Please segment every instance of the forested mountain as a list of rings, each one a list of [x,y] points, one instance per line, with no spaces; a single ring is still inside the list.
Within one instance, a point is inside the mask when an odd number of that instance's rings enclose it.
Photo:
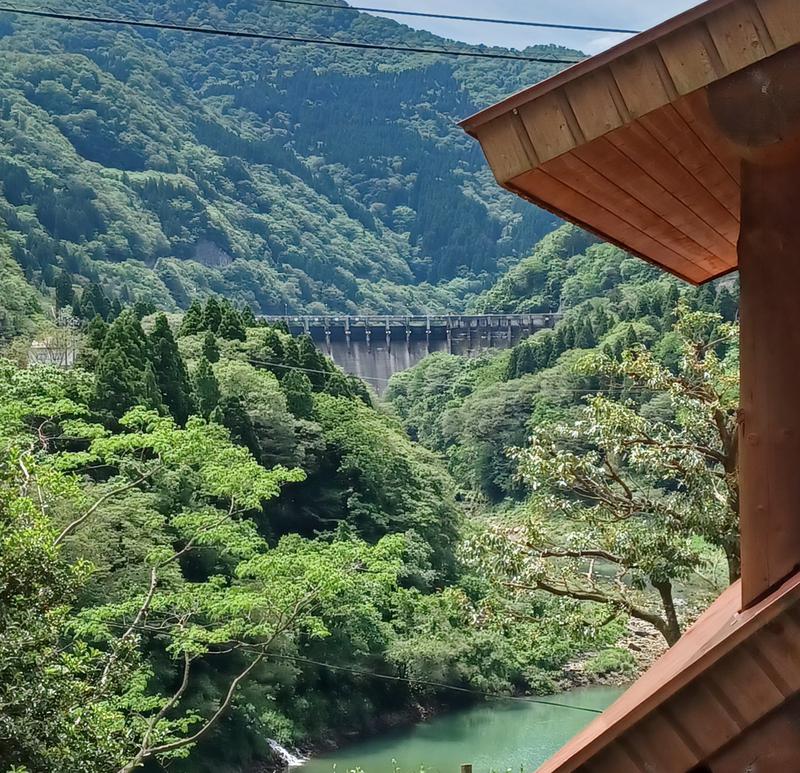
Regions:
[[[498,190],[475,143],[454,122],[492,101],[553,72],[557,67],[534,63],[349,50],[27,19],[10,14],[1,17],[0,132],[0,212],[16,259],[32,282],[53,286],[62,268],[80,284],[98,280],[120,302],[146,300],[166,309],[186,308],[194,295],[218,293],[263,312],[344,310],[400,311],[459,307],[466,297],[487,287],[504,267],[511,265],[555,225],[552,217]],[[223,27],[426,47],[449,43],[389,20],[357,13],[268,2],[106,0],[92,4],[92,13]],[[548,57],[578,55],[556,47],[535,47],[526,53]]]

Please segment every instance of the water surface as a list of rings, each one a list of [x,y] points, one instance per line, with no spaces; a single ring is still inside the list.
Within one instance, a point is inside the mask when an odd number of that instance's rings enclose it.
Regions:
[[[410,728],[385,733],[378,737],[350,745],[343,749],[311,760],[296,770],[300,773],[332,773],[335,764],[337,773],[341,773],[360,768],[366,773],[417,773],[423,767],[427,773],[458,773],[460,763],[472,763],[475,773],[533,770],[594,718],[596,714],[560,707],[516,701],[499,701],[437,718]],[[568,706],[604,709],[623,691],[618,688],[592,686],[545,699]]]

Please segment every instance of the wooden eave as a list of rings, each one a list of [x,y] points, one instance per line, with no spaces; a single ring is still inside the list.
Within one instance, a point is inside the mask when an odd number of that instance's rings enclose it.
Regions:
[[[538,773],[566,773],[570,771],[617,773],[674,773],[688,771],[726,747],[800,691],[800,572],[756,606],[739,613],[741,594],[739,583],[730,587],[665,655],[605,712],[540,768]]]
[[[740,160],[710,117],[707,87],[745,68],[800,43],[800,10],[797,0],[710,0],[600,55],[584,61],[465,120],[461,127],[478,139],[497,180],[503,187],[696,285],[737,269],[737,244],[740,222]]]

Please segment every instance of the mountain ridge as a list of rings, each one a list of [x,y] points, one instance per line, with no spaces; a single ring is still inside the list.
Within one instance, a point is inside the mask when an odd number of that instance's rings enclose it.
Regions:
[[[6,15],[0,18],[4,66],[0,81],[0,211],[14,255],[31,282],[52,286],[63,269],[80,284],[97,280],[122,301],[149,300],[168,310],[185,307],[192,297],[219,293],[263,313],[341,311],[408,312],[459,308],[522,257],[555,225],[555,218],[498,190],[476,144],[456,127],[456,120],[497,98],[555,71],[557,66],[523,62],[453,60],[441,55],[374,53],[223,40],[183,34],[101,29],[84,24],[33,21]],[[183,0],[158,4],[137,0],[100,3],[93,11],[132,17],[397,44],[441,45],[453,43],[381,17],[272,3],[264,8],[250,0],[225,5],[202,1],[190,14]],[[546,45],[526,50],[549,56],[579,53]]]

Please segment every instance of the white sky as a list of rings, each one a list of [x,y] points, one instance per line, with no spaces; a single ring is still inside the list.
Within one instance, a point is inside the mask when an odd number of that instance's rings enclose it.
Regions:
[[[436,0],[350,0],[351,5],[475,16],[514,19],[632,29],[645,29],[698,4],[697,0]],[[444,37],[459,41],[520,48],[539,43],[556,43],[594,54],[619,42],[628,36],[589,32],[567,31],[394,16],[395,20],[413,27],[428,30]]]

